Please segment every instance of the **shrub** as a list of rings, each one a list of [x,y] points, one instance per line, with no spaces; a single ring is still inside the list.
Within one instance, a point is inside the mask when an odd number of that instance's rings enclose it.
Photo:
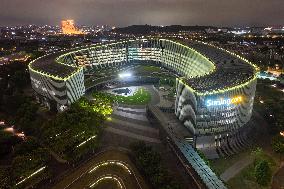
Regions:
[[[271,179],[271,170],[269,164],[267,160],[262,160],[260,161],[256,164],[254,172],[257,183],[263,186],[267,186],[269,183]]]

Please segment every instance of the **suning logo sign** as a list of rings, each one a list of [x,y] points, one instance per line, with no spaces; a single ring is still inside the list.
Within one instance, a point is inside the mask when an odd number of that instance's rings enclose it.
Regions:
[[[235,105],[241,103],[243,99],[242,96],[235,96],[237,97],[229,98],[221,98],[216,100],[215,98],[215,100],[209,99],[206,100],[206,105],[207,107],[214,106],[223,106],[221,105],[226,106],[233,105],[233,104]]]

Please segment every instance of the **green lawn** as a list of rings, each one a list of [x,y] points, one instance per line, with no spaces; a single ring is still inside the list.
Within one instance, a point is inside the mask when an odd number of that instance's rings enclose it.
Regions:
[[[256,183],[255,177],[254,174],[254,163],[251,163],[250,165],[245,168],[238,174],[227,182],[226,185],[231,189],[240,189],[238,188],[247,189],[267,189],[271,187],[269,186],[263,187]],[[227,169],[233,165],[233,164],[241,159],[245,158],[247,156],[252,156],[251,151],[249,149],[237,154],[230,157],[222,158],[210,161],[211,166],[214,170],[215,173],[219,175],[221,174]],[[272,174],[276,172],[279,163],[277,159],[270,154],[269,155],[266,151],[259,157],[268,161],[272,172]]]
[[[155,72],[162,72],[162,69],[160,67],[154,66],[144,65],[140,65],[136,67],[134,67],[136,68],[132,70],[137,74],[143,74],[141,75],[149,74]]]
[[[149,103],[151,99],[151,95],[148,90],[147,90],[144,88],[140,88],[131,96],[127,96],[115,95],[109,94],[113,99],[115,101],[119,103],[127,104],[132,105],[144,105]]]
[[[254,163],[251,163],[251,164],[241,171],[241,172],[231,179],[226,183],[229,189],[240,189],[238,188],[246,189],[253,189],[251,188],[260,189],[267,189],[271,187],[269,186],[261,186],[258,184],[257,184],[255,179],[254,172],[255,167]],[[268,161],[273,175],[274,171],[275,172],[278,166],[278,162],[275,161],[272,156],[264,152],[264,153],[261,157],[261,159],[264,159]]]
[[[268,189],[272,186],[269,185],[267,186],[262,186],[256,183],[254,175],[254,163],[251,164],[240,172],[240,173],[233,178],[228,181],[227,185],[232,189],[240,189],[238,188],[246,189],[250,189],[254,188],[259,189]],[[268,161],[270,162],[270,166],[272,170],[273,174],[277,168],[275,163],[272,159],[272,161]]]
[[[253,163],[251,164],[240,172],[240,173],[233,178],[229,180],[227,184],[229,189],[240,189],[238,188],[247,189],[253,189],[251,188],[258,189],[267,189],[270,187],[262,187],[259,185],[254,181],[253,170],[254,168]]]
[[[210,164],[214,171],[217,175],[221,175],[224,171],[230,167],[235,163],[241,159],[245,157],[250,155],[250,150],[245,150],[247,151],[244,151],[229,157],[216,159],[214,160],[210,160]]]

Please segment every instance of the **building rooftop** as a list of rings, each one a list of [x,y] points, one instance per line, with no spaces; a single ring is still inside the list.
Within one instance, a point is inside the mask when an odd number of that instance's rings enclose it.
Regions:
[[[233,87],[244,83],[254,78],[256,74],[256,68],[245,60],[238,56],[222,49],[206,44],[200,42],[188,41],[181,42],[194,49],[204,56],[208,58],[212,62],[215,64],[216,68],[213,72],[207,75],[199,77],[193,78],[187,78],[183,79],[187,84],[195,90],[199,92],[210,92],[215,90]]]
[[[50,75],[58,78],[63,79],[69,76],[78,70],[79,69],[73,66],[69,66],[64,64],[56,63],[55,59],[62,54],[62,52],[60,53],[56,53],[45,56],[38,59],[33,62],[31,62],[30,67],[31,68],[34,70],[35,70],[44,74]]]
[[[186,83],[195,91],[201,93],[207,93],[220,90],[226,89],[240,85],[245,83],[255,78],[256,72],[256,67],[250,63],[246,60],[238,56],[223,49],[200,42],[193,41],[187,40],[180,40],[176,41],[191,48],[194,49],[201,54],[206,57],[215,64],[215,68],[212,72],[200,77],[189,78],[181,77],[182,81]],[[73,66],[65,64],[56,63],[56,58],[65,53],[69,52],[73,52],[75,50],[69,50],[71,51],[60,52],[42,57],[30,63],[30,68],[38,72],[52,76],[58,79],[62,79],[66,78],[75,72],[79,71],[79,66],[77,67],[74,65],[78,65],[78,62],[74,62],[75,56],[67,61],[73,64]],[[63,56],[63,61],[67,62],[66,56]]]

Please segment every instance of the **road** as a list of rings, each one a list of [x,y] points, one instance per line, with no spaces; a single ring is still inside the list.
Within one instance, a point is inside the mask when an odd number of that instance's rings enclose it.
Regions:
[[[148,188],[143,179],[133,164],[128,157],[127,153],[117,150],[108,150],[98,154],[92,159],[85,164],[81,166],[72,173],[64,178],[64,179],[55,185],[52,189],[74,189],[87,188],[91,186],[98,188],[109,188],[120,185],[124,188],[146,189]]]

